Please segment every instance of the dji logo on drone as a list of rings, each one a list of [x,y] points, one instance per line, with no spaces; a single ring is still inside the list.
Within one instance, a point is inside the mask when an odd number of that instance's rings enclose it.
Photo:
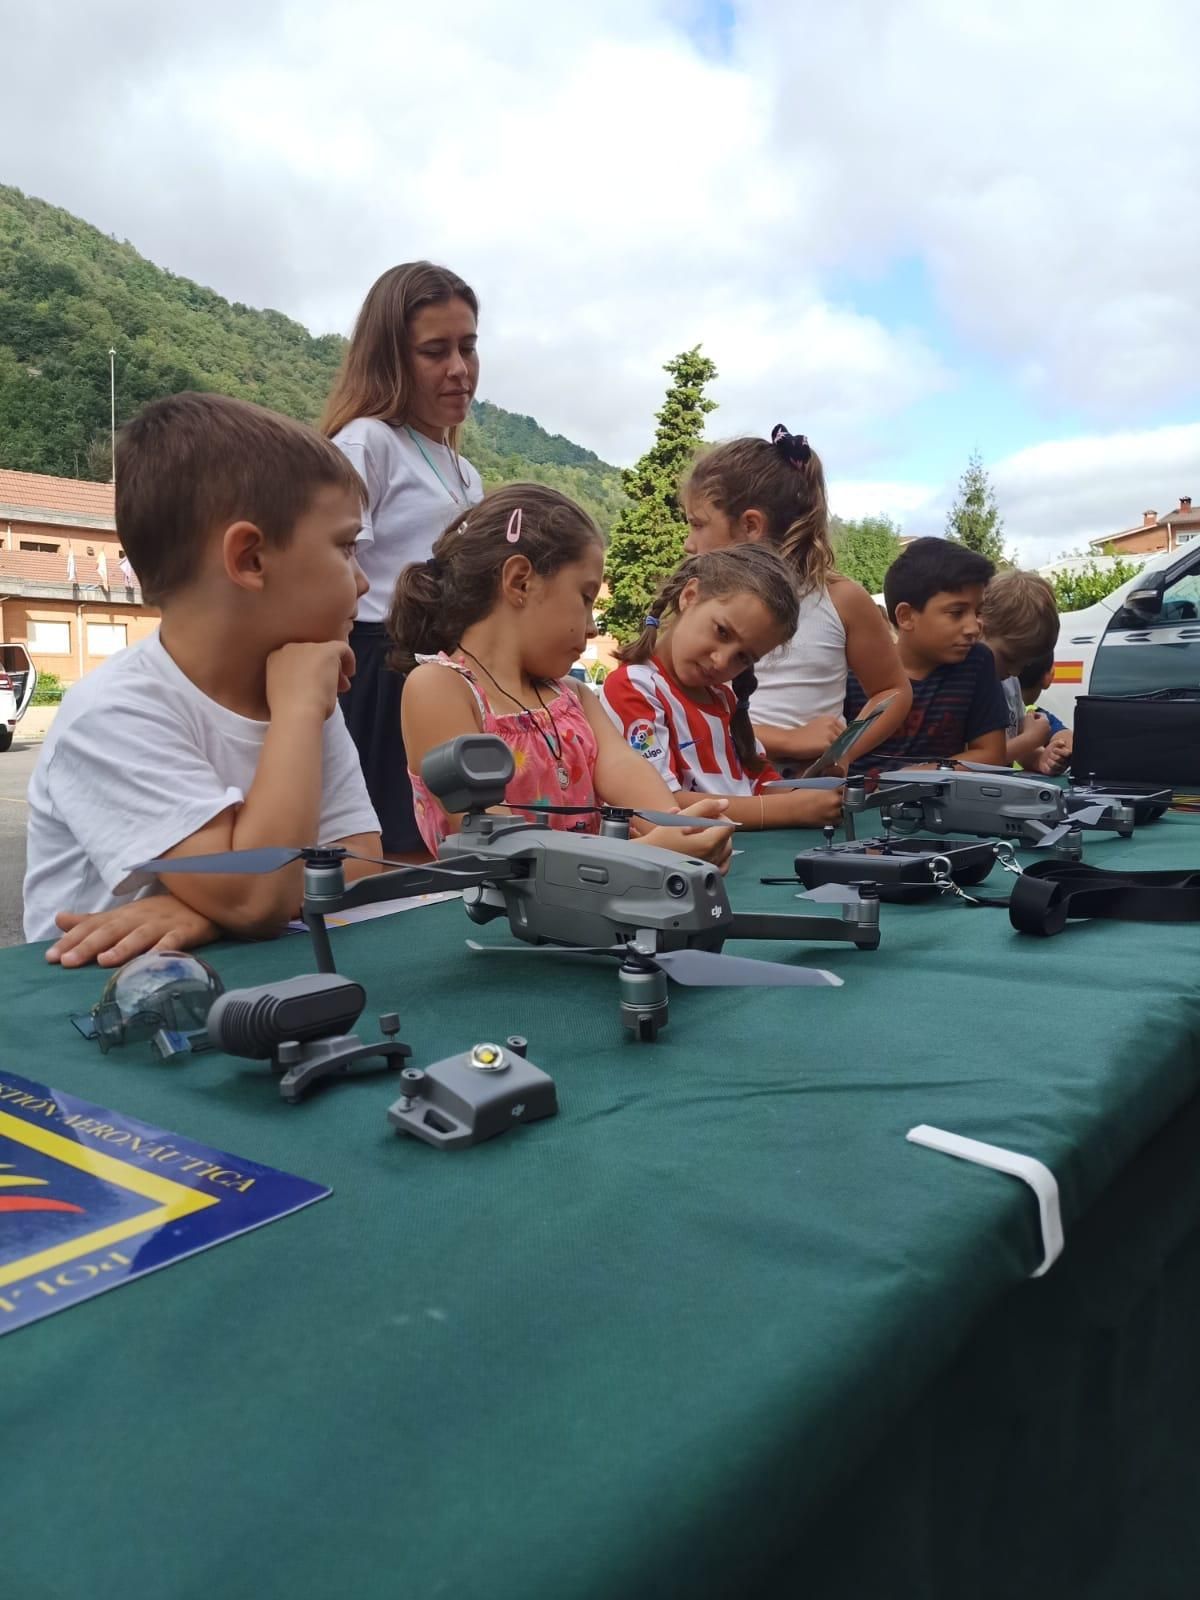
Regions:
[[[513,1118],[517,1118],[521,1116],[525,1109],[525,1105],[523,1103],[519,1103],[511,1109],[511,1115]]]
[[[710,910],[710,916],[714,919],[720,919],[722,912],[720,906],[713,906]]]

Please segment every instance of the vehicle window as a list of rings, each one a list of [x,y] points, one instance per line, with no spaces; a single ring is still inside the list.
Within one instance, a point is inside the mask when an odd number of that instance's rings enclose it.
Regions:
[[[1163,589],[1160,609],[1144,614],[1124,605],[1113,617],[1098,647],[1088,690],[1095,694],[1145,694],[1171,689],[1194,689],[1200,685],[1200,552],[1195,553]]]
[[[1200,572],[1189,572],[1164,590],[1162,610],[1158,620],[1162,622],[1195,621],[1200,619]]]

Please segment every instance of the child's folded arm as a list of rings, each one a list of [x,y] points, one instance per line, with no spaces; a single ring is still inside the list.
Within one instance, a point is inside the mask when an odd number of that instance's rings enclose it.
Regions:
[[[974,761],[991,765],[1007,765],[1005,733],[1003,727],[976,736],[955,759],[963,761]]]
[[[63,935],[46,952],[47,961],[70,968],[84,966],[95,960],[100,966],[119,966],[152,949],[187,950],[219,939],[222,931],[214,922],[170,894],[157,892],[95,914],[60,912],[55,920]]]

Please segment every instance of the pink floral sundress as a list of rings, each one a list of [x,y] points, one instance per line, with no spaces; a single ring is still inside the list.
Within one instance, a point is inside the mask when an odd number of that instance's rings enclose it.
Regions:
[[[598,751],[597,740],[573,686],[565,680],[555,684],[553,698],[547,698],[547,710],[495,713],[470,668],[444,653],[420,660],[439,664],[464,676],[479,707],[482,731],[500,736],[513,752],[515,771],[505,802],[511,807],[539,804],[595,806],[596,802],[593,779]],[[416,818],[422,840],[434,855],[448,832],[446,813],[418,774],[410,771]],[[594,815],[551,815],[546,819],[550,826],[563,831],[597,833],[600,819]],[[561,743],[561,760],[551,751]]]

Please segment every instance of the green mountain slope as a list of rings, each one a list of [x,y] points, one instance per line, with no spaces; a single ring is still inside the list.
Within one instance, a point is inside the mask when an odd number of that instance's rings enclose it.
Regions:
[[[230,303],[209,289],[157,267],[135,251],[65,211],[0,184],[0,467],[103,480],[109,476],[109,348],[116,349],[118,422],[152,398],[184,389],[206,389],[236,395],[312,422],[318,417],[345,346],[339,335],[315,336],[279,312]],[[542,429],[532,420],[485,402],[475,404],[462,445],[489,485],[530,478],[550,484],[582,501],[607,529],[621,502],[620,474],[592,453]]]

